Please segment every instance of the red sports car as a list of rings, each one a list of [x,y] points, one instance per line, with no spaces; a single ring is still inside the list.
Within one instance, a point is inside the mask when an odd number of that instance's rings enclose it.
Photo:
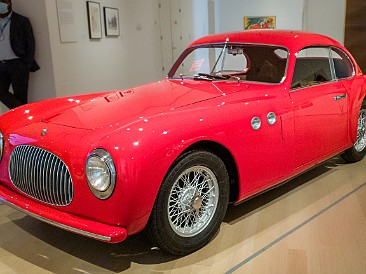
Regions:
[[[0,198],[4,203],[55,226],[99,240],[114,243],[125,240],[127,236],[137,233],[146,228],[154,241],[164,250],[174,254],[185,254],[195,251],[208,243],[219,229],[229,203],[237,204],[254,195],[289,179],[337,154],[341,154],[346,161],[355,162],[363,159],[366,149],[366,80],[352,56],[341,44],[325,36],[297,31],[256,30],[207,36],[194,42],[183,53],[163,81],[127,90],[54,99],[23,106],[0,116]]]

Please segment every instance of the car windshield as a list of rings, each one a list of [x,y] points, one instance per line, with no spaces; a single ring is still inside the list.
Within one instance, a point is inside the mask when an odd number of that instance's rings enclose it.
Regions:
[[[187,49],[178,60],[168,75],[169,78],[191,79],[212,81],[217,80],[250,81],[268,83],[280,83],[284,80],[287,64],[288,52],[285,48],[277,46],[239,44],[238,44],[221,43],[221,44],[206,45]]]

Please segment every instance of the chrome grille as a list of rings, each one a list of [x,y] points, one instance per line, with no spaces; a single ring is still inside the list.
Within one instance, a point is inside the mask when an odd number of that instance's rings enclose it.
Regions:
[[[50,204],[60,206],[65,206],[70,204],[73,198],[73,185],[71,176],[67,167],[61,159],[55,155],[43,149],[33,146],[23,145],[15,148],[12,153],[10,158],[9,169],[10,178],[14,186],[26,194],[40,201]]]

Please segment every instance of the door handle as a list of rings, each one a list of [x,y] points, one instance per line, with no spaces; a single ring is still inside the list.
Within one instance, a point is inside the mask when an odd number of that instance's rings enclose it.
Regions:
[[[347,94],[343,94],[341,95],[335,96],[334,99],[336,101],[341,100],[347,98]]]

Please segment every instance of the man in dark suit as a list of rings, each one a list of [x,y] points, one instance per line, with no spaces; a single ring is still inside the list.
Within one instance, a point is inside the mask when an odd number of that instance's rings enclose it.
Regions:
[[[38,67],[34,60],[35,46],[35,41],[31,24],[28,18],[27,18],[12,11],[12,0],[0,0],[0,100],[10,109],[27,103],[28,84],[30,71],[35,71],[40,68]],[[12,85],[13,93],[8,90]]]

